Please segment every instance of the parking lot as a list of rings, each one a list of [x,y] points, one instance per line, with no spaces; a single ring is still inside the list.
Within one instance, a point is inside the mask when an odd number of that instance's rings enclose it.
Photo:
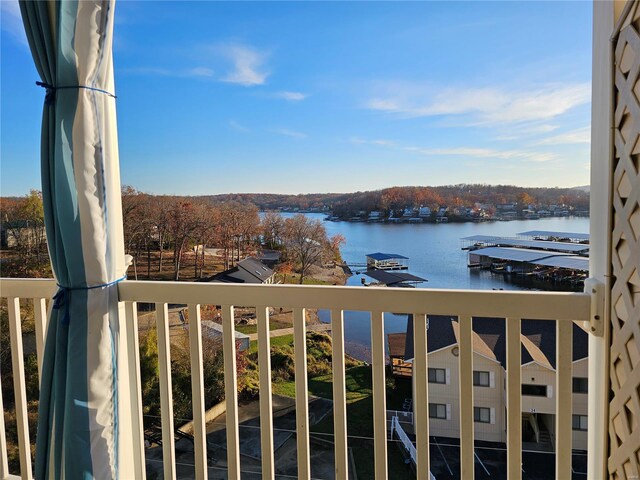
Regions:
[[[449,438],[431,437],[430,442],[430,449],[431,471],[437,480],[460,479],[459,446],[457,440]],[[506,469],[507,457],[505,444],[486,442],[476,442],[475,455],[475,480],[507,480]],[[549,480],[555,477],[555,454],[551,452],[523,451],[522,457],[523,463],[523,480]],[[572,480],[586,480],[586,470],[587,458],[585,452],[575,452],[573,456],[573,471]]]

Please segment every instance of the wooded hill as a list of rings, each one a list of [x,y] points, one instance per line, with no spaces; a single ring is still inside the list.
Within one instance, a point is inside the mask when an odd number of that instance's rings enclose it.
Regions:
[[[506,185],[466,184],[445,186],[417,186],[393,187],[381,190],[347,193],[321,193],[293,195],[269,194],[225,194],[200,197],[213,203],[226,202],[232,200],[256,205],[260,210],[321,210],[324,206],[339,216],[350,212],[398,209],[424,206],[428,206],[433,209],[440,207],[473,207],[477,203],[496,205],[511,203],[517,203],[521,205],[564,205],[579,210],[589,210],[589,192],[581,188],[528,188]]]

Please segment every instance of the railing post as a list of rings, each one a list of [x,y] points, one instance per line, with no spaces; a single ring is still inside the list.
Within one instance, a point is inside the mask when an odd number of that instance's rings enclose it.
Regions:
[[[9,326],[11,341],[11,351],[15,399],[16,419],[18,437],[21,478],[27,480],[32,479],[32,466],[29,433],[24,361],[19,298],[7,298],[9,314]]]
[[[429,479],[430,463],[429,439],[428,396],[428,369],[427,316],[424,314],[414,313],[414,357],[413,372],[415,388],[415,392],[413,404],[416,435],[416,446],[417,478],[422,479]]]
[[[384,312],[371,312],[372,368],[373,404],[374,440],[374,450],[375,476],[376,480],[387,478],[387,437],[386,426],[387,422],[386,415],[385,347],[384,334]]]
[[[296,424],[298,479],[310,480],[311,476],[310,464],[309,421],[308,391],[307,372],[306,333],[306,317],[305,310],[297,307],[294,311],[294,330],[295,380]]]
[[[127,465],[124,471],[138,479],[144,480],[146,476],[144,445],[144,433],[142,403],[140,363],[139,356],[139,343],[137,313],[137,302],[124,302],[126,326],[124,330],[126,334],[125,343],[127,348],[120,357],[119,362],[127,369],[128,383],[128,397],[130,412],[130,428],[126,429],[132,435],[125,435],[131,439],[130,453],[133,458],[133,465]],[[124,380],[121,379],[120,390],[123,394]]]
[[[613,124],[613,49],[611,38],[614,29],[616,2],[604,2],[594,1],[593,6],[593,34],[591,126],[590,251],[589,273],[591,277],[605,284],[604,335],[600,337],[589,335],[588,445],[587,470],[589,480],[599,480],[607,477],[607,463],[609,436],[608,432],[609,390],[609,369],[611,277],[612,187],[613,152],[612,130]]]
[[[344,480],[348,478],[348,458],[346,396],[345,362],[344,327],[343,310],[331,310],[332,337],[332,357],[333,379],[333,403],[334,425],[335,459],[335,477],[339,480]]]

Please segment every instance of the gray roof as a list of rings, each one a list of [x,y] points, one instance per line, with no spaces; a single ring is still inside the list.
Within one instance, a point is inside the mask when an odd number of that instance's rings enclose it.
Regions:
[[[222,336],[223,332],[223,327],[219,324],[212,321],[206,320],[202,320],[203,335],[210,337],[218,336]],[[250,338],[250,336],[241,332],[234,330],[234,334],[235,338],[239,340],[241,339]]]
[[[408,257],[399,254],[387,253],[378,252],[374,253],[368,254],[366,256],[367,258],[371,258],[375,260],[380,260],[401,259],[408,259]]]
[[[577,270],[588,272],[589,270],[589,257],[573,256],[559,256],[544,259],[531,261],[532,264]]]
[[[552,367],[555,368],[556,358],[556,322],[552,321],[530,320],[521,320],[521,333],[539,349]],[[504,319],[473,317],[473,330],[491,350],[499,362],[506,368],[506,332]],[[457,343],[451,320],[457,318],[448,316],[428,316],[428,352],[432,352]],[[573,361],[588,357],[588,337],[585,331],[573,323]],[[413,316],[409,315],[407,323],[405,351],[405,360],[414,358],[413,333]],[[521,364],[527,364],[534,360],[524,343],[521,348]]]
[[[273,270],[268,267],[258,260],[252,257],[248,257],[240,262],[234,267],[218,274],[209,279],[217,282],[228,283],[263,283],[274,274]]]
[[[366,270],[365,274],[370,277],[389,286],[396,285],[401,283],[410,282],[425,282],[428,280],[421,277],[416,276],[408,273],[392,272],[381,270]]]
[[[567,238],[575,240],[589,240],[590,236],[588,233],[565,232],[557,231],[535,230],[530,230],[532,231],[521,232],[516,235],[522,236],[545,237],[552,237]]]
[[[527,240],[488,236],[482,235],[476,235],[462,238],[461,240],[504,246],[522,247],[556,251],[562,252],[575,253],[581,252],[589,250],[589,245],[585,244],[578,244],[574,243],[536,240]]]
[[[558,256],[565,256],[570,254],[556,252],[552,253],[544,250],[515,248],[507,247],[489,247],[471,251],[470,254],[484,256],[504,260],[508,260],[522,262],[534,262],[532,261]]]

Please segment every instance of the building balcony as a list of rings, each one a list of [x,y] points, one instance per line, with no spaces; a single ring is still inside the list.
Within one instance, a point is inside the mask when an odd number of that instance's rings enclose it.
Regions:
[[[522,477],[523,408],[531,402],[531,392],[524,391],[522,319],[533,319],[554,323],[556,345],[551,390],[554,394],[545,396],[546,413],[555,415],[551,434],[555,451],[555,478],[572,479],[572,457],[576,427],[573,409],[573,326],[587,327],[592,311],[592,295],[579,293],[303,286],[124,281],[118,285],[120,313],[119,419],[122,448],[131,453],[131,465],[120,465],[121,470],[133,472],[135,478],[146,478],[146,464],[152,460],[145,446],[138,343],[138,303],[154,303],[157,333],[161,414],[157,452],[162,451],[162,464],[154,467],[167,478],[221,478],[273,478],[282,474],[276,461],[270,351],[269,307],[293,309],[295,365],[295,429],[294,478],[315,478],[310,445],[309,387],[307,380],[307,362],[305,308],[330,310],[333,357],[332,368],[332,404],[333,434],[328,444],[333,451],[333,479],[353,478],[354,466],[350,450],[359,444],[351,441],[347,427],[347,390],[345,379],[344,311],[370,312],[371,327],[373,426],[370,455],[376,478],[395,478],[389,470],[388,453],[390,439],[403,446],[419,479],[434,478],[432,430],[437,420],[429,405],[439,386],[429,382],[431,357],[427,352],[430,316],[448,316],[456,320],[456,374],[450,378],[458,400],[453,405],[459,447],[459,470],[454,475],[467,480],[484,467],[477,461],[475,440],[481,439],[483,423],[490,423],[491,417],[478,409],[473,397],[480,398],[478,382],[504,383],[503,410],[492,413],[501,417],[499,424],[506,442],[506,474],[509,479]],[[8,306],[20,466],[20,471],[8,471],[6,428],[0,416],[0,478],[32,478],[32,457],[24,369],[24,348],[21,330],[20,299],[33,301],[35,324],[35,348],[40,369],[46,328],[46,304],[57,288],[54,280],[1,279],[0,295]],[[234,313],[237,307],[252,307],[256,310],[259,373],[259,452],[252,469],[246,468],[240,438]],[[222,318],[226,420],[226,445],[216,449],[216,462],[212,461],[211,445],[207,441],[203,379],[201,305],[219,305]],[[191,393],[193,409],[193,454],[188,463],[176,455],[176,420],[173,413],[169,305],[185,305],[189,312],[188,331],[191,374]],[[413,400],[410,413],[387,413],[386,396],[387,360],[383,312],[404,312],[413,315]],[[474,324],[475,318],[495,318],[504,325],[506,365],[502,373],[489,376],[474,375],[474,370],[483,370],[478,362]],[[592,428],[585,435],[605,438],[609,433]]]

